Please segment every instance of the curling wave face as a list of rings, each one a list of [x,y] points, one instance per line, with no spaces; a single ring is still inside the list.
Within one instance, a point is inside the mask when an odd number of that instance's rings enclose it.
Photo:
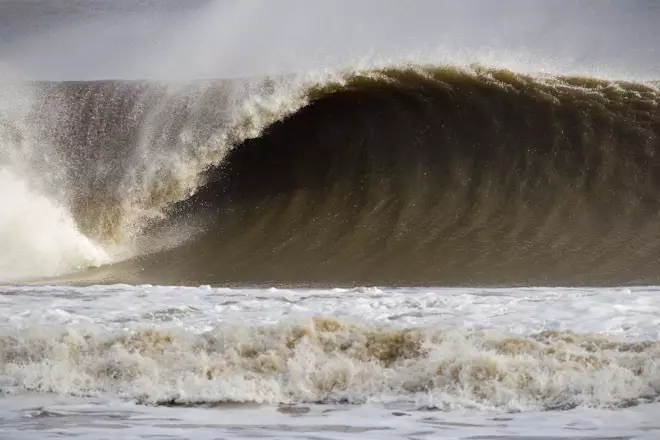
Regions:
[[[68,203],[80,230],[97,242],[131,248],[128,260],[70,276],[67,281],[152,282],[162,284],[376,284],[407,285],[452,284],[538,284],[561,285],[658,283],[660,162],[660,92],[657,85],[574,77],[541,77],[479,67],[470,68],[405,66],[379,70],[353,71],[323,79],[201,82],[178,87],[153,83],[109,82],[38,84],[36,115],[36,129],[45,131],[66,168]]]

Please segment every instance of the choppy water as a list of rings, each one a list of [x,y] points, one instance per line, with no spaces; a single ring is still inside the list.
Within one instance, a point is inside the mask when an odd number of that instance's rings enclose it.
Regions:
[[[330,289],[326,290],[228,289],[114,285],[84,287],[3,287],[0,302],[0,439],[88,438],[163,439],[270,438],[307,438],[596,439],[652,439],[660,437],[656,398],[660,391],[660,299],[657,288],[607,289]]]

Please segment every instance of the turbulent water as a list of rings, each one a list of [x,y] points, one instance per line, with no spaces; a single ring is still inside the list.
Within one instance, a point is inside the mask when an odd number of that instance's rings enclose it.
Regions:
[[[484,67],[402,65],[386,68],[275,77],[169,83],[145,81],[7,83],[0,85],[0,279],[0,375],[0,438],[106,438],[109,432],[128,438],[338,438],[343,437],[501,439],[543,438],[654,439],[658,434],[660,290],[640,284],[659,284],[660,242],[660,89],[658,84],[516,73]],[[516,285],[549,285],[554,287],[514,289]],[[608,284],[619,288],[574,288]],[[474,286],[504,284],[502,290]],[[439,290],[438,285],[473,285]]]
[[[65,275],[64,281],[178,284],[395,285],[496,284],[600,285],[658,283],[660,183],[660,91],[657,84],[522,74],[477,66],[469,68],[410,65],[380,69],[244,80],[202,81],[184,84],[106,81],[15,84],[2,86],[0,178],[8,200],[0,216],[11,250],[20,257],[0,261],[0,279],[33,279]]]
[[[293,290],[109,285],[78,288],[70,286],[6,287],[0,289],[0,437],[6,439],[81,438],[171,438],[184,439],[251,438],[375,438],[518,439],[541,438],[548,439],[656,439],[660,430],[657,419],[660,391],[659,341],[660,299],[658,288],[606,289],[509,288],[497,289],[378,288]]]

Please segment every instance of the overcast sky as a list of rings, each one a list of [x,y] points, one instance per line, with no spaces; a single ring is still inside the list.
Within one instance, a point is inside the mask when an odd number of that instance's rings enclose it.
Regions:
[[[228,77],[305,70],[356,61],[382,60],[405,57],[427,62],[481,62],[515,69],[660,79],[660,52],[656,50],[660,37],[660,0],[594,0],[590,1],[524,0],[214,0],[0,0],[0,78],[55,79]]]

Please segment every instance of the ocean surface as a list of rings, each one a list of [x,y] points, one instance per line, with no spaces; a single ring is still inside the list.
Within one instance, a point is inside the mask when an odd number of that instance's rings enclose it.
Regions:
[[[241,79],[176,82],[146,81],[13,81],[0,84],[0,354],[0,439],[88,438],[183,439],[255,438],[566,439],[659,439],[660,346],[660,246],[660,90],[656,81],[540,74],[476,65],[440,65],[407,63]]]
[[[478,65],[435,65],[407,63],[244,79],[175,82],[145,81],[12,81],[0,85],[0,281],[0,439],[88,438],[183,439],[255,438],[566,439],[659,439],[660,351],[659,241],[660,225],[660,92],[657,82],[526,73]]]
[[[0,439],[211,439],[234,438],[322,439],[357,438],[460,439],[657,439],[660,435],[657,397],[660,390],[660,297],[657,288],[575,289],[541,288],[500,289],[366,288],[342,289],[244,289],[109,285],[82,287],[63,286],[5,287],[0,290]]]
[[[291,0],[263,4],[236,2],[0,0],[0,439],[300,439],[621,440],[660,439],[660,58],[657,54],[659,6],[651,0],[565,4],[551,1],[449,2],[339,1],[313,3]]]

